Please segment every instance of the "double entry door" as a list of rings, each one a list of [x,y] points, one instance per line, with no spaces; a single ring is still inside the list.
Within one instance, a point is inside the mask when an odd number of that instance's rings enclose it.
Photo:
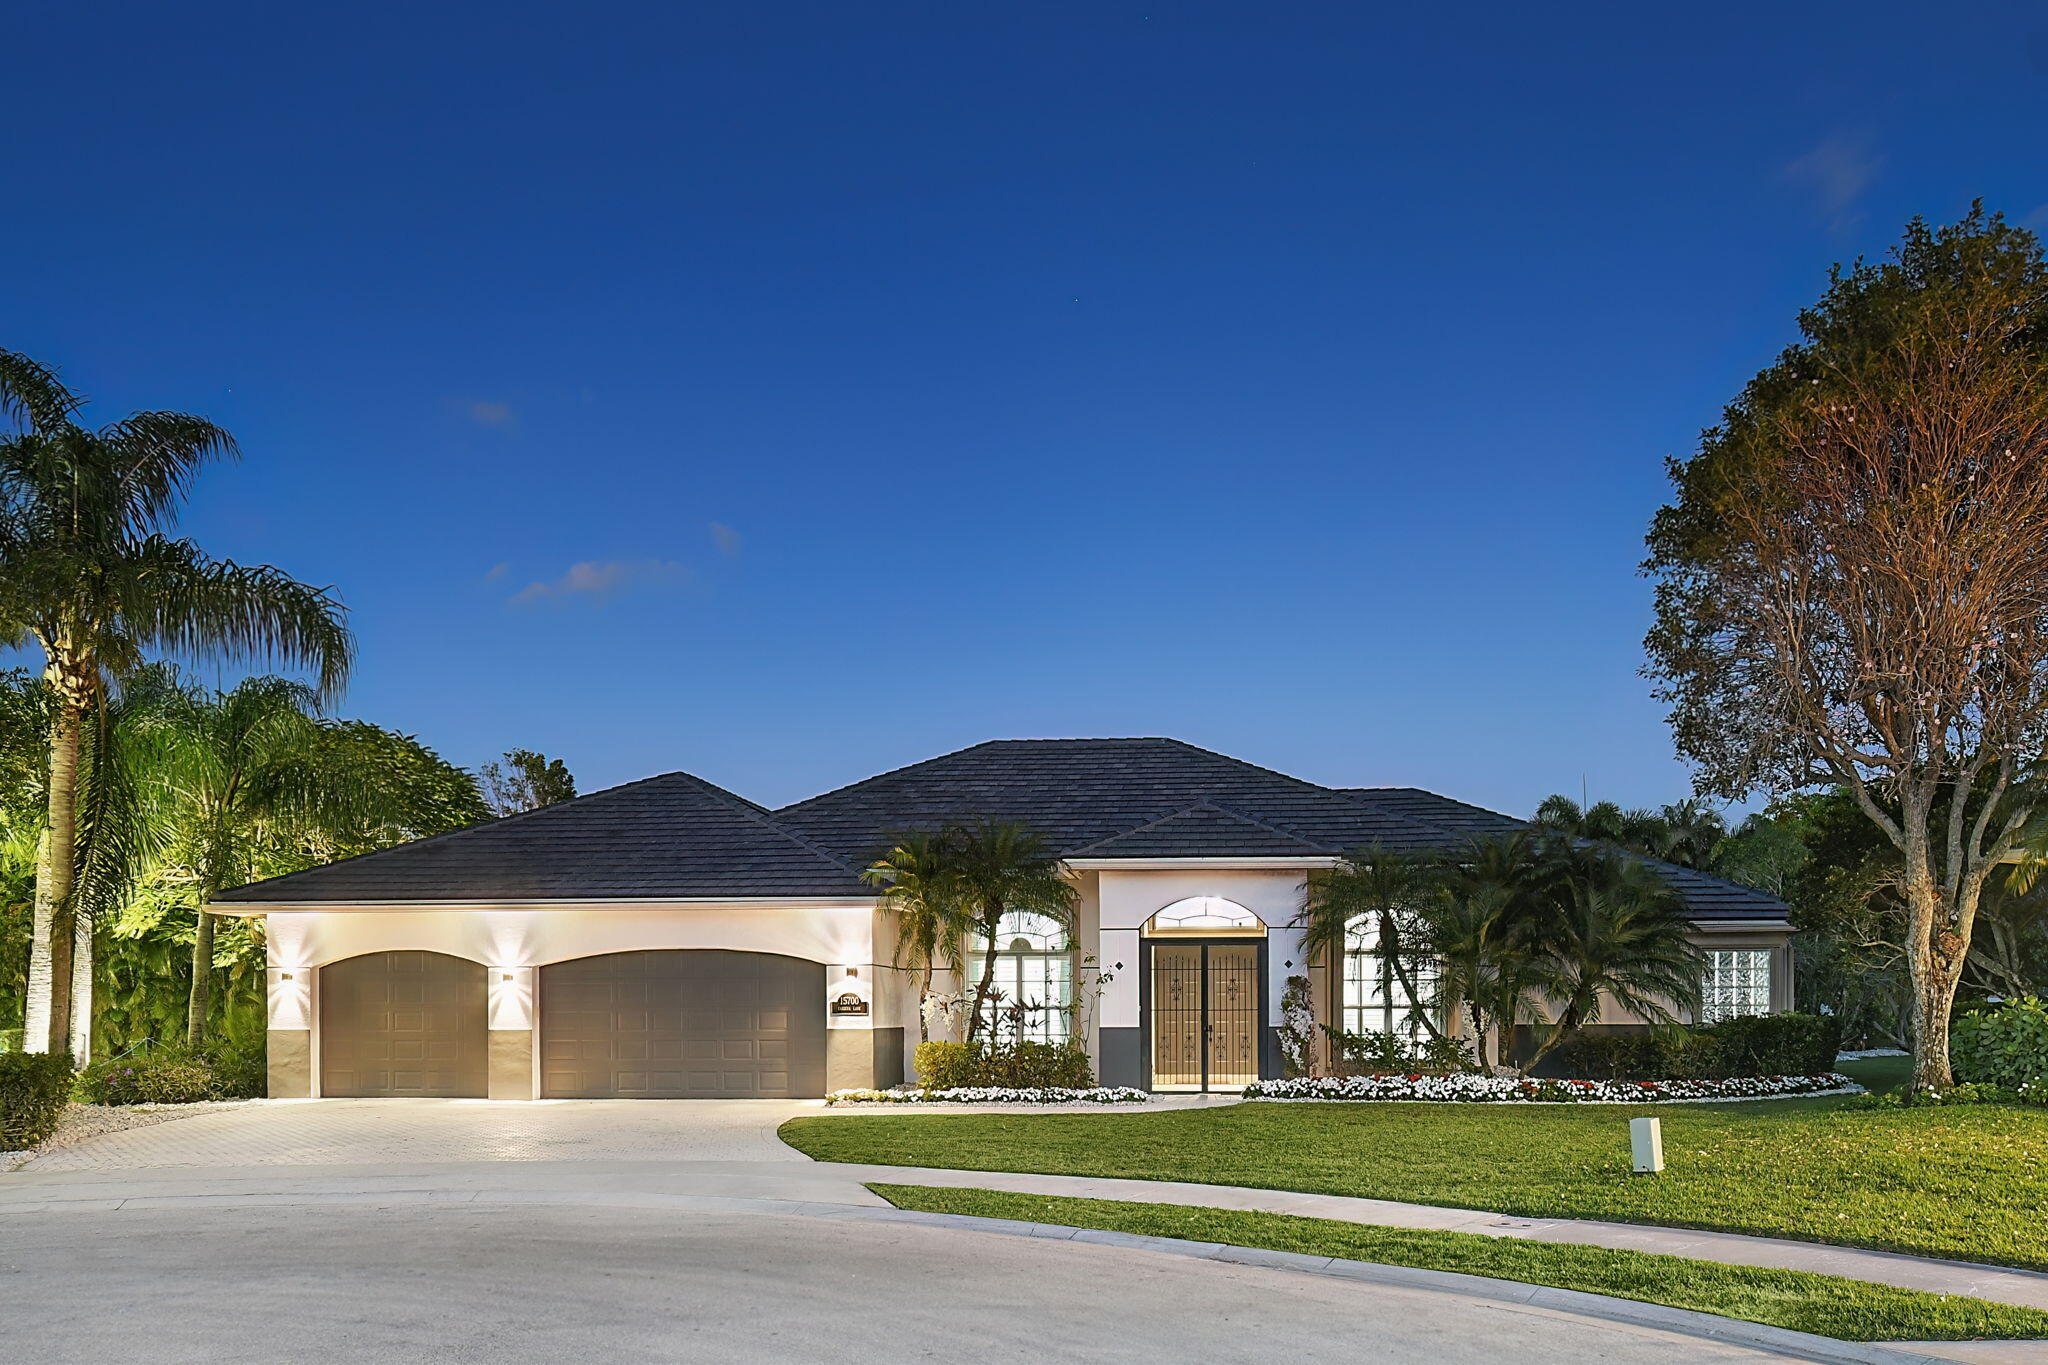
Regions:
[[[1245,940],[1197,941],[1150,941],[1149,1017],[1154,1090],[1237,1090],[1258,1079],[1261,1018],[1259,943]]]

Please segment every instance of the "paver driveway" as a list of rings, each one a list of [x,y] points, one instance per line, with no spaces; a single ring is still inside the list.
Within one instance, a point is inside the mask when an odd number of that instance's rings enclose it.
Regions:
[[[502,1162],[808,1162],[774,1136],[777,1126],[789,1117],[822,1109],[818,1101],[549,1101],[514,1103],[471,1100],[323,1100],[262,1102],[103,1136],[45,1154],[21,1168],[31,1174],[176,1168],[244,1168],[262,1166],[351,1166]]]

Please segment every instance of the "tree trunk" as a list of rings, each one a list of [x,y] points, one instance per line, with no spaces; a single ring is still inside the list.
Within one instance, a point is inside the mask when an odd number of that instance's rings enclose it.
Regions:
[[[69,1029],[69,1051],[76,1063],[82,1067],[89,1063],[92,1057],[94,1010],[95,925],[90,916],[78,913],[75,906],[71,918],[73,926],[70,971],[71,991]]]
[[[966,1041],[972,1043],[979,1039],[982,1027],[985,1002],[992,987],[997,947],[997,937],[1004,908],[999,903],[985,910],[985,921],[982,927],[986,931],[987,942],[982,969],[973,1000]]]
[[[71,1014],[75,929],[70,902],[75,873],[77,825],[77,783],[84,710],[60,689],[50,735],[46,823],[38,848],[23,1050],[35,1052],[64,1051],[73,1036]]]
[[[934,965],[927,955],[922,963],[921,981],[917,1004],[917,1011],[919,1018],[920,1044],[929,1041],[929,1022],[926,1007],[931,997],[931,985],[934,973]]]
[[[191,961],[192,976],[188,996],[187,1045],[196,1052],[206,1043],[211,1000],[214,947],[215,917],[203,908],[212,894],[202,888]]]
[[[1909,970],[1909,1047],[1913,1059],[1909,1087],[1912,1092],[1949,1090],[1954,1084],[1949,1052],[1949,1033],[1954,997],[1959,982],[1964,955],[1957,936],[1945,929],[1946,907],[1934,885],[1908,887],[1910,922],[1906,945]]]

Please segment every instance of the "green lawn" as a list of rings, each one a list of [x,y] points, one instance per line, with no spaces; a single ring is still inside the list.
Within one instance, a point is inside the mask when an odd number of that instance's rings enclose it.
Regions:
[[[1750,1232],[2048,1269],[2048,1110],[1997,1105],[1857,1111],[1840,1099],[1735,1105],[1583,1106],[1250,1103],[1221,1109],[1112,1114],[826,1117],[791,1120],[780,1131],[793,1146],[820,1160],[1177,1180],[1382,1198],[1537,1216],[1583,1217]],[[1663,1118],[1667,1172],[1652,1178],[1630,1174],[1626,1120],[1651,1113]]]
[[[1875,1341],[2048,1337],[2048,1314],[1974,1299],[1946,1297],[1815,1274],[1731,1266],[1679,1257],[1446,1232],[1386,1228],[1275,1214],[920,1186],[874,1184],[869,1188],[899,1207],[1213,1242],[1472,1274],[1614,1296],[1710,1313],[1848,1340]]]
[[[1899,1056],[1867,1058],[1839,1063],[1836,1069],[1847,1075],[1874,1093],[1884,1093],[1902,1088],[1910,1076],[1910,1057]]]

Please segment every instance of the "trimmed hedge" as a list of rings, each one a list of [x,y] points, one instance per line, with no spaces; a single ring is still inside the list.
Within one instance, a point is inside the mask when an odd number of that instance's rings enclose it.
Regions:
[[[0,1052],[0,1152],[30,1149],[48,1138],[55,1130],[71,1094],[75,1073],[68,1053]]]
[[[1013,1089],[1088,1089],[1095,1084],[1087,1053],[1071,1045],[1029,1041],[998,1044],[929,1041],[919,1044],[914,1057],[919,1083],[926,1091],[982,1087]]]
[[[213,1071],[204,1061],[176,1053],[137,1054],[93,1063],[78,1077],[77,1095],[83,1102],[108,1105],[193,1103],[219,1098]]]
[[[1663,1031],[1616,1032],[1584,1035],[1558,1050],[1556,1068],[1565,1077],[1602,1080],[1715,1080],[1749,1076],[1801,1076],[1833,1072],[1840,1041],[1840,1020],[1831,1016],[1785,1013],[1765,1016],[1731,1018],[1710,1026]]]
[[[2016,1092],[2034,1082],[2048,1081],[2048,1005],[2038,998],[2030,997],[2009,1001],[1994,1009],[1965,1015],[1953,1023],[1950,1039],[1950,1059],[1957,1082],[1982,1084]]]

